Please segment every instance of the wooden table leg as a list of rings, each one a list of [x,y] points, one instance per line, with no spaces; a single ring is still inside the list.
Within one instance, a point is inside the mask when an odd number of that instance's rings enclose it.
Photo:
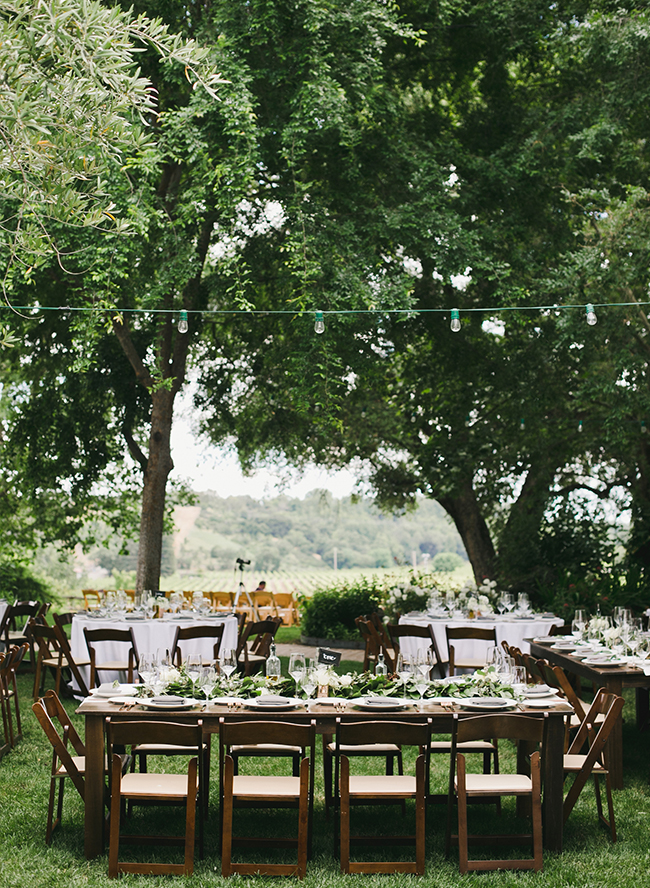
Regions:
[[[544,847],[550,850],[561,852],[563,848],[563,781],[564,721],[559,717],[548,718],[544,741],[543,758],[543,801]]]
[[[616,721],[604,749],[605,761],[609,770],[610,774],[611,785],[613,789],[623,789],[623,718],[622,713]],[[612,676],[605,686],[608,692],[622,696],[622,681]]]
[[[85,721],[86,770],[85,775],[85,858],[90,859],[100,855],[103,850],[104,780],[104,743],[103,720],[102,716],[87,714]]]

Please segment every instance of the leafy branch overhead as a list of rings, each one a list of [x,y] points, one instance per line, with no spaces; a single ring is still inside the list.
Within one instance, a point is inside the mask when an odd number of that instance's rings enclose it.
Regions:
[[[129,224],[111,198],[106,174],[111,166],[122,164],[132,155],[144,153],[152,147],[152,127],[157,117],[157,92],[136,66],[138,55],[150,47],[164,63],[183,66],[188,81],[216,99],[216,88],[225,81],[211,66],[210,50],[171,32],[164,22],[88,0],[0,0],[0,249],[11,262],[20,262],[24,269],[58,251],[53,232],[53,222],[124,232]]]

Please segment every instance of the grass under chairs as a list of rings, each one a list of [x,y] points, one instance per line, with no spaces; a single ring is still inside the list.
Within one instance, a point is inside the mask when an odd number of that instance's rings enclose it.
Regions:
[[[634,690],[625,691],[624,730],[624,789],[613,791],[618,839],[615,845],[596,817],[593,780],[586,783],[564,828],[564,853],[545,852],[543,873],[495,871],[459,877],[457,855],[444,859],[445,807],[430,807],[427,812],[425,861],[426,875],[421,882],[408,875],[341,875],[339,859],[333,852],[334,818],[325,819],[322,766],[319,743],[317,753],[312,855],[308,862],[304,883],[307,888],[405,888],[421,884],[444,888],[562,888],[570,885],[615,888],[640,888],[647,871],[648,837],[650,826],[650,769],[647,756],[647,733],[639,733],[634,724]],[[108,849],[93,860],[84,859],[83,801],[75,791],[66,793],[64,815],[51,846],[46,846],[44,823],[50,786],[51,748],[29,706],[23,706],[23,740],[0,761],[0,871],[2,888],[109,888],[116,883],[108,878]],[[177,877],[127,876],[123,884],[133,888],[157,888],[162,885],[189,888],[228,888],[238,885],[260,888],[297,884],[295,880],[259,876],[224,878],[221,874],[221,856],[218,823],[218,759],[212,756],[210,810],[206,826],[204,859],[195,859],[193,876]],[[263,812],[238,810],[242,828],[271,836],[279,824]],[[389,832],[396,817],[408,821],[411,811],[403,818],[398,808],[372,808],[369,829]],[[178,808],[145,811],[147,816],[157,817],[160,829],[183,831],[185,812]],[[432,757],[432,792],[446,791],[450,768],[442,755]],[[489,831],[495,821],[494,806],[471,806],[473,829]],[[152,860],[178,860],[179,848],[133,849]],[[30,703],[34,675],[20,672],[17,682],[21,702]],[[500,742],[500,760],[503,771],[513,769],[515,759],[514,746],[507,740]],[[253,758],[246,763],[246,770],[253,774],[272,773],[278,763]],[[66,699],[61,701],[80,735],[84,736],[84,720],[75,714],[76,701]],[[514,813],[504,806],[502,831],[514,831],[517,826]],[[412,773],[417,751],[404,747],[405,771]],[[408,859],[411,849],[397,847],[390,849],[391,859]],[[246,860],[263,862],[268,852],[251,850]],[[389,848],[368,849],[367,859],[380,859]],[[293,859],[295,850],[277,850],[278,859]],[[468,760],[468,768],[480,773],[482,764],[477,756],[475,764]],[[170,768],[171,762],[151,761],[151,768]],[[476,848],[475,854],[490,856],[490,848]],[[279,812],[277,816],[296,817],[296,811]],[[187,771],[187,760],[178,760],[178,768]],[[511,851],[507,846],[499,851],[506,857]],[[287,775],[291,773],[291,762],[285,762]],[[377,765],[368,761],[367,774]]]

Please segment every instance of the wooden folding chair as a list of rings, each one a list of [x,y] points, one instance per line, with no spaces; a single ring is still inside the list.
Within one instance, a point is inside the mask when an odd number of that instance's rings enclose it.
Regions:
[[[265,721],[237,723],[227,723],[220,718],[219,736],[220,744],[222,858],[222,875],[279,875],[304,877],[311,844],[315,749],[315,719],[308,725]],[[309,752],[301,758],[299,776],[242,776],[234,774],[234,762],[230,753],[231,747],[254,744],[261,736],[273,744],[298,747]],[[298,824],[297,837],[236,837],[233,833],[233,813],[235,808],[288,808],[298,808]],[[298,861],[294,864],[232,862],[232,847],[296,847]]]
[[[280,624],[280,619],[267,619],[262,621],[246,623],[238,643],[236,655],[240,672],[247,676],[263,670],[270,652],[270,646]]]
[[[70,643],[65,627],[71,624],[73,615],[71,614],[57,614],[53,614],[54,625],[54,629],[59,647],[63,653],[72,677],[74,681],[72,689],[73,695],[77,693],[85,697],[89,696],[89,692],[84,673],[80,670],[90,665],[90,658],[74,658],[71,650]],[[76,682],[76,690],[74,687],[74,682]]]
[[[16,601],[13,605],[7,608],[3,621],[3,641],[6,649],[12,646],[20,646],[27,643],[29,654],[30,668],[33,672],[35,666],[35,660],[33,643],[28,633],[29,621],[43,615],[47,612],[49,604],[43,605],[37,601]]]
[[[462,875],[470,871],[490,871],[500,869],[531,869],[537,871],[543,870],[542,845],[541,779],[539,751],[534,751],[530,757],[530,776],[523,772],[523,755],[518,755],[518,774],[479,774],[467,773],[465,755],[458,751],[458,743],[470,742],[488,736],[500,739],[509,739],[539,746],[543,739],[546,716],[539,718],[507,713],[460,719],[455,714],[450,768],[446,846],[448,856],[452,842],[459,846],[459,868]],[[532,829],[530,833],[513,835],[475,835],[468,832],[468,802],[498,796],[529,797],[532,808]],[[468,844],[502,845],[507,842],[513,844],[532,843],[533,854],[532,858],[508,859],[469,859]],[[458,833],[452,834],[452,820],[455,800],[457,801]]]
[[[495,646],[497,643],[495,627],[488,628],[463,626],[459,627],[453,627],[445,626],[449,656],[449,675],[455,675],[457,669],[468,669],[475,670],[485,666],[485,654],[482,658],[476,657],[457,656],[454,641],[465,640],[475,640],[484,641]]]
[[[51,690],[31,706],[53,749],[51,768],[46,830],[46,844],[51,844],[53,831],[62,821],[64,790],[66,780],[70,780],[85,801],[85,746],[55,692]],[[121,756],[123,769],[128,765],[128,755]],[[58,800],[55,818],[54,811],[57,783],[58,785]]]
[[[193,871],[198,792],[200,784],[209,778],[202,771],[203,724],[200,719],[196,725],[153,721],[120,721],[107,718],[106,723],[108,751],[111,764],[111,808],[108,876],[113,879],[121,873],[134,873],[164,875],[191,875]],[[162,742],[174,745],[193,748],[196,755],[190,760],[186,774],[122,772],[122,760],[115,747]],[[134,835],[121,833],[121,816],[123,812],[123,801],[137,805],[181,805],[185,807],[185,835]],[[120,861],[120,846],[125,844],[158,845],[178,845],[184,848],[184,863],[130,862]],[[199,803],[199,843],[202,850],[203,806]]]
[[[20,664],[29,649],[29,643],[18,646],[12,646],[7,650],[0,666],[0,702],[2,706],[3,727],[5,738],[5,745],[12,750],[22,738],[22,727],[16,676]]]
[[[270,618],[278,618],[277,611],[272,591],[254,591],[250,593],[253,606],[253,613],[256,620],[261,621]]]
[[[195,626],[179,626],[177,627],[171,651],[171,661],[180,667],[185,656],[187,656],[187,651],[184,656],[183,649],[186,648],[183,642],[190,642],[200,638],[202,639],[207,638],[213,640],[213,646],[211,662],[213,665],[217,663],[224,630],[223,623],[210,625],[208,624],[202,624]],[[209,664],[204,661],[204,666]]]
[[[395,660],[401,649],[401,641],[406,638],[423,639],[426,647],[432,651],[435,662],[434,667],[437,666],[441,677],[445,677],[445,666],[441,658],[434,632],[433,626],[430,623],[425,626],[406,624],[388,624],[387,628],[391,639],[395,655]]]
[[[431,718],[424,724],[388,721],[345,723],[337,718],[335,759],[336,767],[335,790],[340,811],[340,865],[342,873],[394,873],[398,872],[424,874],[425,866],[425,827]],[[388,775],[350,776],[350,761],[343,748],[376,743],[386,743],[417,746],[421,751],[416,760],[415,775]],[[350,826],[351,808],[355,806],[403,804],[406,800],[415,800],[416,816],[415,835],[352,835]],[[415,859],[408,861],[350,861],[350,850],[352,845],[387,845],[406,844],[415,846]]]
[[[95,629],[84,627],[83,631],[90,658],[90,688],[101,685],[99,672],[127,672],[127,682],[132,683],[134,679],[134,672],[138,662],[138,650],[132,628],[126,629],[99,628]],[[108,642],[116,643],[127,647],[126,658],[105,660],[97,663],[97,645]]]
[[[603,757],[606,743],[613,728],[623,709],[624,699],[601,688],[597,692],[595,697],[563,760],[565,776],[574,774],[574,780],[564,800],[563,809],[563,816],[565,824],[574,807],[580,794],[589,777],[593,776],[599,820],[609,829],[613,843],[617,839],[614,814],[610,775]],[[609,820],[603,814],[599,780],[602,776],[605,780],[605,788]],[[589,749],[586,754],[581,753],[586,743]],[[599,723],[596,718],[603,715],[603,720]]]
[[[233,608],[233,593],[230,592],[213,591],[209,593],[213,609],[216,611],[232,612]]]
[[[276,615],[280,617],[284,626],[300,625],[300,619],[297,604],[295,599],[293,593],[286,593],[272,592]]]
[[[364,672],[372,671],[376,665],[378,656],[381,651],[381,643],[375,628],[367,619],[365,615],[361,615],[355,618],[355,623],[360,633],[365,646],[364,656],[362,668]]]

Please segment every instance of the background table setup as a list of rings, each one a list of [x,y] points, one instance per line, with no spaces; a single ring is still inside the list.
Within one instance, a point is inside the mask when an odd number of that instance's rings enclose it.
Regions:
[[[482,616],[474,619],[464,618],[434,617],[425,613],[410,613],[400,618],[399,623],[405,625],[432,626],[442,662],[447,662],[449,655],[445,631],[446,627],[495,628],[498,646],[505,640],[509,645],[517,647],[524,653],[530,653],[529,643],[525,639],[538,636],[547,636],[554,625],[560,626],[564,623],[563,619],[552,615],[534,615],[527,617],[507,615]],[[479,659],[485,655],[488,642],[471,639],[461,639],[454,642],[458,658]],[[424,649],[427,645],[426,639],[406,637],[402,641],[403,653],[414,655],[420,647]]]
[[[220,651],[237,650],[238,626],[237,618],[233,614],[208,617],[199,615],[195,617],[181,616],[172,616],[168,618],[137,619],[101,617],[90,617],[85,614],[78,614],[73,618],[71,630],[71,650],[75,659],[83,659],[89,657],[83,631],[84,627],[91,629],[132,629],[139,654],[171,651],[177,628],[207,625],[223,624],[224,630]],[[211,660],[213,655],[213,639],[207,637],[184,642],[184,650]],[[96,644],[103,660],[120,659],[120,647],[118,643],[102,642]],[[120,677],[106,673],[102,675],[102,681],[109,681]],[[89,680],[89,667],[84,667],[87,680]]]

